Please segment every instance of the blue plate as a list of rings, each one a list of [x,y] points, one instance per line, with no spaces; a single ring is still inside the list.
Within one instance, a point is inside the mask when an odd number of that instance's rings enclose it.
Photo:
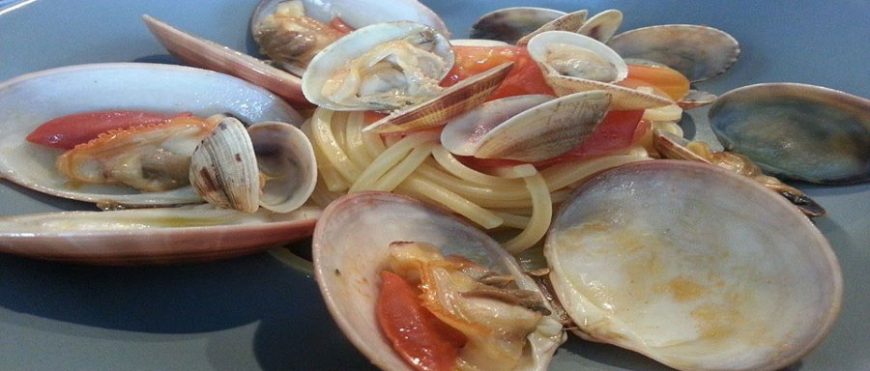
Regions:
[[[115,268],[74,266],[0,255],[0,369],[211,369],[234,370],[259,369],[355,369],[372,367],[344,338],[328,315],[313,280],[266,253],[228,261],[183,266]],[[867,72],[870,4],[867,0],[819,1],[746,1],[710,2],[666,0],[585,1],[591,13],[614,7],[625,12],[624,30],[649,25],[671,23],[704,24],[723,29],[741,41],[742,57],[727,74],[700,85],[702,89],[718,93],[755,82],[791,81],[821,85],[866,97],[870,95],[870,76]],[[249,53],[256,50],[248,32],[248,19],[256,0],[171,1],[56,0],[0,1],[0,81],[28,72],[71,64],[118,61],[175,62],[151,36],[139,17],[147,13],[187,31]],[[793,368],[804,370],[857,370],[870,368],[870,320],[870,297],[863,288],[870,274],[870,184],[834,188],[798,185],[828,209],[829,216],[815,220],[834,248],[842,265],[846,289],[841,316],[826,340]],[[551,369],[654,369],[663,367],[641,356],[612,347],[571,339],[557,354]],[[456,36],[464,36],[477,16],[500,7],[530,5],[574,11],[575,1],[428,1],[424,1],[443,17]],[[82,208],[88,205],[54,199],[2,182],[0,186],[0,212],[5,215]],[[703,138],[704,110],[691,113]]]

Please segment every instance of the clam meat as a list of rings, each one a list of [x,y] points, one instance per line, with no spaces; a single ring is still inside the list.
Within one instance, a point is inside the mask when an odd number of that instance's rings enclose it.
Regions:
[[[134,63],[118,63],[72,66],[32,73],[0,84],[0,113],[4,118],[0,128],[0,172],[3,178],[28,188],[55,196],[90,202],[108,206],[157,206],[201,202],[201,198],[188,186],[167,190],[142,191],[116,183],[108,184],[74,181],[58,172],[56,164],[63,151],[27,142],[26,136],[43,122],[74,113],[115,110],[138,110],[156,112],[190,112],[196,116],[205,117],[218,113],[227,113],[246,122],[253,122],[273,120],[300,124],[301,118],[293,108],[265,90],[224,74],[187,67]],[[150,174],[155,167],[175,174],[175,178],[186,178],[185,160],[174,157],[163,155],[178,150],[191,150],[199,143],[197,139],[184,139],[183,130],[170,133],[158,130],[119,135],[126,138],[108,139],[109,135],[95,141],[119,143],[132,158],[119,158],[109,162],[118,162],[112,173],[123,178],[137,179],[137,175]],[[83,150],[83,156],[69,155],[59,162],[80,165],[71,167],[76,174],[82,174],[87,179],[100,176],[107,171],[96,170],[96,165],[109,160],[103,152]],[[153,146],[139,140],[166,134],[161,149],[146,156],[137,149]],[[198,122],[189,130],[200,131]],[[138,165],[125,172],[129,164]],[[178,162],[174,167],[164,166]]]

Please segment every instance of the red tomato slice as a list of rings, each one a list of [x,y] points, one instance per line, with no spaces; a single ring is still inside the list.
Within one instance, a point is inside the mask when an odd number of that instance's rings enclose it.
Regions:
[[[536,63],[532,59],[525,48],[513,46],[486,47],[478,46],[453,46],[456,61],[453,68],[441,83],[445,87],[450,86],[468,77],[485,71],[507,62],[514,62],[514,65],[501,85],[490,95],[489,100],[524,94],[545,94],[554,95],[553,90],[547,85],[542,73]]]
[[[29,142],[55,148],[70,149],[79,144],[87,142],[95,138],[100,134],[113,129],[119,129],[134,126],[160,123],[170,118],[191,116],[191,113],[173,114],[168,114],[139,111],[99,111],[73,114],[53,119],[41,125],[26,137]]]
[[[536,168],[542,169],[555,164],[570,161],[581,161],[613,153],[627,148],[640,140],[650,126],[641,120],[644,110],[635,111],[609,111],[602,122],[588,138],[575,148],[564,154],[554,158],[534,163]],[[461,161],[472,168],[484,170],[507,166],[523,164],[522,162],[510,160],[503,160],[495,159],[491,160],[468,157],[462,157]]]
[[[347,34],[353,32],[354,28],[347,24],[339,17],[335,17],[330,21],[329,26],[332,28],[343,34]]]
[[[376,313],[380,328],[391,343],[395,351],[412,366],[420,370],[454,370],[459,351],[465,343],[465,338],[461,333],[442,322],[421,305],[418,290],[397,274],[387,271],[381,271],[382,284],[376,305]]]

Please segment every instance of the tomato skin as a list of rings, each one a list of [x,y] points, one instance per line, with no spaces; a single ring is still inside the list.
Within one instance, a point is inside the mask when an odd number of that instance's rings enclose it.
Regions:
[[[382,284],[376,306],[376,313],[381,330],[391,343],[395,351],[410,365],[419,370],[455,370],[459,351],[465,343],[465,337],[459,332],[440,321],[430,312],[422,306],[417,289],[398,275],[389,271],[381,271]]]
[[[627,78],[619,83],[620,85],[633,88],[641,86],[652,86],[666,94],[673,100],[679,100],[685,96],[689,92],[690,86],[690,81],[683,75],[679,72],[666,66],[652,66],[629,64],[628,67],[629,72]]]
[[[339,32],[345,35],[354,31],[354,28],[347,24],[339,17],[335,17],[329,22],[329,26]]]
[[[77,113],[56,118],[42,124],[26,137],[29,142],[59,149],[70,149],[81,143],[85,143],[95,138],[100,134],[113,129],[120,129],[140,125],[157,124],[174,117],[192,116],[190,113],[174,114],[169,114],[140,111],[97,111],[93,112]]]
[[[508,75],[499,87],[492,93],[488,99],[491,100],[513,96],[521,95],[540,94],[551,95],[555,96],[553,89],[547,84],[543,73],[538,65],[531,57],[526,48],[521,48],[518,53],[515,63]]]

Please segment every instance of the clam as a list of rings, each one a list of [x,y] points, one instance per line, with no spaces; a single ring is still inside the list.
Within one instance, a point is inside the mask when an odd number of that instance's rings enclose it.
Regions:
[[[144,15],[143,20],[151,32],[170,53],[181,61],[192,66],[211,70],[236,76],[268,90],[294,104],[301,105],[309,104],[301,92],[301,81],[298,77],[270,65],[258,59],[216,43],[187,33],[148,15]]]
[[[416,0],[366,1],[333,0],[325,1],[297,0],[262,0],[253,13],[251,20],[251,33],[261,48],[262,52],[285,69],[300,76],[314,55],[349,31],[336,28],[332,24],[339,23],[351,30],[378,23],[397,21],[411,21],[427,25],[437,30],[446,36],[450,35],[443,21],[431,10]],[[358,11],[364,7],[366,11]]]
[[[623,14],[619,10],[613,9],[608,9],[597,14],[585,22],[576,32],[580,34],[585,35],[602,42],[607,43],[620,27],[623,19]]]
[[[261,206],[273,212],[287,213],[301,207],[312,194],[317,178],[317,173],[313,147],[303,132],[292,125],[275,121],[257,123],[246,129],[240,121],[231,117],[224,117],[210,136],[204,140],[193,153],[189,170],[190,182],[201,196],[210,203],[223,207],[253,213]]]
[[[567,14],[558,10],[535,7],[511,7],[496,10],[481,16],[472,27],[469,38],[476,39],[486,39],[503,41],[509,44],[514,44],[523,37],[529,34],[550,22]]]
[[[398,255],[417,255],[421,252],[430,257],[453,255],[460,257],[439,261],[472,261],[468,274],[478,277],[470,285],[479,288],[482,281],[507,283],[515,288],[506,291],[491,287],[485,290],[454,292],[458,288],[439,280],[435,295],[448,294],[453,298],[438,306],[445,311],[433,311],[438,318],[460,307],[473,312],[463,312],[478,330],[466,334],[468,342],[459,352],[459,357],[466,365],[477,366],[484,362],[497,369],[545,369],[556,349],[566,338],[561,324],[555,319],[536,284],[521,271],[515,260],[484,233],[444,212],[403,196],[385,193],[356,193],[339,199],[326,208],[315,230],[313,244],[315,276],[329,310],[339,327],[351,341],[377,367],[393,370],[412,369],[393,347],[379,326],[376,310],[382,280],[380,275]],[[512,329],[529,324],[528,318],[532,318],[530,332],[519,337]],[[456,272],[446,270],[436,273],[440,277],[448,271],[452,278]],[[469,276],[453,282],[469,282]],[[480,314],[491,313],[492,317]]]
[[[537,35],[529,41],[528,48],[530,55],[538,64],[543,72],[548,83],[554,90],[560,96],[588,90],[605,90],[613,96],[612,108],[618,110],[644,109],[669,105],[673,103],[669,98],[642,91],[616,85],[628,76],[628,67],[620,56],[606,45],[590,37],[563,31],[549,31]]]
[[[562,206],[551,227],[544,250],[554,292],[584,338],[613,344],[638,352],[677,369],[751,369],[776,370],[792,364],[818,344],[834,323],[841,305],[842,279],[838,262],[827,241],[812,223],[787,201],[749,179],[710,165],[686,161],[660,160],[626,165],[600,174],[583,183]]]
[[[103,211],[73,211],[2,217],[0,221],[0,252],[42,259],[105,265],[162,264],[214,260],[255,253],[275,245],[305,238],[311,235],[320,212],[318,208],[304,207],[289,213],[275,213],[262,209],[253,214],[227,209],[220,209],[210,205],[192,205],[173,208],[156,208]]]
[[[752,179],[786,198],[798,207],[807,215],[812,217],[823,216],[825,212],[824,208],[803,192],[780,181],[776,178],[764,174],[761,169],[750,160],[744,156],[725,151],[714,153],[706,143],[697,141],[690,141],[676,135],[656,129],[653,133],[653,147],[665,158],[703,162],[721,167]]]
[[[508,159],[529,162],[543,161],[560,155],[576,147],[594,130],[607,113],[610,102],[610,95],[603,91],[589,91],[555,98],[539,95],[520,96],[499,99],[488,102],[448,123],[441,134],[441,142],[452,154],[482,158]]]
[[[559,31],[576,32],[585,22],[588,14],[587,10],[584,9],[565,14],[545,24],[533,31],[525,35],[516,41],[516,45],[523,46],[527,45],[529,40],[533,37],[541,33],[549,31]]]
[[[793,83],[770,83],[747,86],[733,90],[721,96],[710,109],[709,116],[714,133],[726,149],[746,156],[756,163],[766,172],[780,177],[824,184],[838,184],[870,181],[870,100],[838,91],[816,86]]]
[[[107,207],[120,206],[157,206],[201,202],[201,198],[189,186],[166,191],[142,192],[123,185],[75,182],[60,174],[54,166],[61,151],[27,142],[24,138],[40,124],[54,118],[80,112],[118,110],[143,110],[168,113],[187,112],[202,116],[225,112],[248,122],[273,120],[295,123],[301,122],[300,116],[288,105],[263,89],[227,75],[188,67],[133,63],[83,65],[59,68],[24,75],[0,84],[0,115],[5,118],[0,125],[0,172],[3,178],[28,188],[55,196],[96,203]],[[183,146],[192,151],[200,139]]]
[[[439,94],[441,90],[438,84],[453,66],[454,58],[449,42],[443,35],[428,26],[411,22],[389,22],[363,27],[340,39],[318,53],[308,66],[303,77],[303,93],[309,101],[322,107],[340,111],[355,110],[368,110],[391,111],[423,102]]]
[[[712,27],[697,25],[674,24],[672,25],[659,25],[635,29],[618,34],[608,41],[608,45],[625,58],[645,59],[664,64],[680,72],[693,81],[705,80],[723,73],[737,60],[740,50],[737,40],[724,31]]]

